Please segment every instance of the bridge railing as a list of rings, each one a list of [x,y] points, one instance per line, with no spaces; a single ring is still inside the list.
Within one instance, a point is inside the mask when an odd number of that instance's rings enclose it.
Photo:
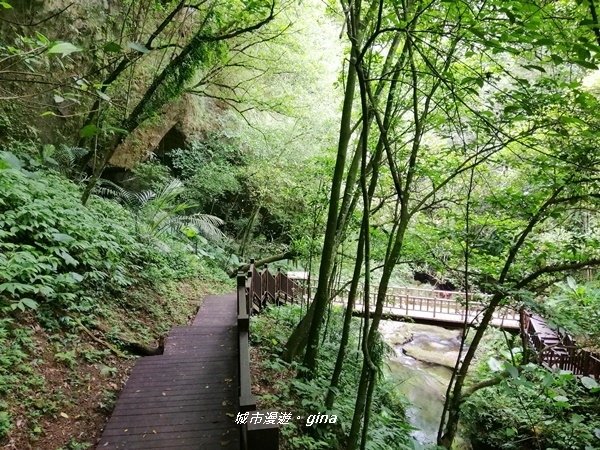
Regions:
[[[535,350],[537,354],[539,363],[545,365],[550,368],[556,368],[570,371],[576,375],[581,375],[590,376],[600,379],[600,357],[599,355],[578,347],[572,338],[548,327],[542,319],[530,313],[521,311],[522,329],[531,345]]]
[[[278,425],[274,424],[253,423],[249,417],[253,412],[258,413],[255,397],[252,393],[252,386],[250,366],[250,320],[252,315],[259,313],[268,303],[282,304],[293,300],[300,290],[297,284],[280,271],[275,275],[271,274],[266,266],[261,273],[256,267],[252,259],[247,273],[238,272],[237,277],[238,345],[239,362],[238,367],[239,393],[239,409],[241,414],[249,413],[244,423],[240,424],[240,434],[241,450],[277,450],[279,446],[279,432]],[[263,410],[262,415],[268,412]]]
[[[486,295],[451,291],[446,291],[413,287],[391,286],[387,289],[384,312],[394,314],[409,316],[413,313],[426,313],[435,318],[443,319],[443,315],[451,315],[464,321],[466,315],[469,319],[476,320],[487,307],[484,301]],[[519,322],[519,312],[513,308],[504,307],[496,310],[493,315],[493,319],[500,321],[509,320]],[[335,294],[333,302],[337,304],[345,304],[349,295],[349,289],[345,287],[332,289]],[[371,313],[375,308],[378,286],[372,286],[369,302]],[[365,309],[364,293],[359,290],[355,304],[356,309],[360,311]],[[315,291],[317,280],[311,280],[311,290]],[[305,284],[303,290],[304,294],[307,289]],[[310,298],[305,299],[310,302]]]

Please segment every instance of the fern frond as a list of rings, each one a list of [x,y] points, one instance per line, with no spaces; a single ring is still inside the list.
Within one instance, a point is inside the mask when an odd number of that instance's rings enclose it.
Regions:
[[[127,206],[131,207],[135,205],[135,194],[122,187],[115,183],[109,180],[103,179],[98,182],[98,184],[94,188],[93,193],[104,196],[113,198],[123,203]]]
[[[225,237],[224,233],[219,228],[217,228],[225,223],[223,220],[218,217],[208,214],[197,213],[189,216],[183,216],[186,222],[182,225],[194,226],[198,231],[201,234],[209,240],[219,240]]]
[[[64,173],[70,172],[75,166],[76,162],[88,153],[88,149],[83,148],[79,147],[72,147],[65,145],[61,145],[53,152],[52,157],[56,162],[60,171]]]
[[[146,190],[141,192],[135,193],[133,193],[133,197],[134,196],[138,207],[142,208],[151,201],[157,196],[156,193],[151,190]]]

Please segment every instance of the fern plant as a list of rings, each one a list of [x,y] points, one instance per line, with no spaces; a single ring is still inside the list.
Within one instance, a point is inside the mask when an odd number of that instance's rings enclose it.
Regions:
[[[38,149],[37,162],[40,165],[56,170],[63,175],[72,179],[81,174],[77,164],[78,161],[88,153],[87,149],[79,147],[73,147],[62,144],[57,147],[53,145],[45,145]]]
[[[223,220],[213,215],[200,213],[189,213],[197,206],[188,204],[179,200],[185,189],[184,183],[177,179],[172,179],[157,193],[151,190],[146,190],[139,192],[130,191],[110,181],[105,180],[95,188],[95,193],[114,198],[119,201],[133,212],[136,220],[136,232],[144,240],[157,242],[167,234],[175,234],[191,227],[208,240],[217,241],[223,238],[224,234],[218,227],[224,224]]]

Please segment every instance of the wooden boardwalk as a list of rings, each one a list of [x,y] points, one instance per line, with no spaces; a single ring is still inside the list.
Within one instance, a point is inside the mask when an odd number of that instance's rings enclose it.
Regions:
[[[465,321],[465,308],[461,308],[458,303],[423,298],[419,299],[412,298],[402,304],[388,306],[384,306],[383,311],[384,318],[395,320],[404,320],[408,319],[417,323],[421,323],[442,326],[463,328]],[[519,330],[518,312],[508,311],[500,311],[494,314],[490,324],[500,328],[512,330]],[[469,311],[466,322],[470,325],[476,325],[480,322],[482,315],[481,308],[477,307]],[[355,308],[355,313],[359,315],[364,314],[364,304],[357,304]],[[371,303],[370,310],[372,314],[375,310],[375,306]],[[344,302],[333,302],[339,305],[345,306]],[[455,305],[459,306],[453,309]]]
[[[210,296],[205,299],[191,327],[173,328],[166,340],[164,355],[141,358],[136,364],[97,445],[96,449],[240,449],[239,426],[233,422],[239,407],[238,394],[237,307],[236,294],[222,296]]]
[[[537,353],[538,362],[551,369],[556,369],[567,370],[577,375],[582,375],[594,377],[600,380],[600,355],[578,347],[569,335],[559,333],[557,330],[550,328],[540,316],[530,313],[523,313],[523,328],[530,343]]]

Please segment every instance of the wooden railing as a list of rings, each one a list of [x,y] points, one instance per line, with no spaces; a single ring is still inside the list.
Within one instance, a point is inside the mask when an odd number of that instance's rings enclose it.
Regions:
[[[442,321],[449,320],[459,323],[464,322],[466,315],[469,321],[477,322],[486,308],[485,295],[469,293],[468,297],[464,292],[448,291],[410,287],[390,286],[387,291],[384,306],[384,313],[393,316],[405,316],[420,319],[429,319]],[[493,324],[504,324],[512,328],[518,328],[519,320],[519,312],[515,309],[504,307],[496,310],[493,315]],[[335,296],[332,303],[343,305],[347,303],[349,292],[347,287],[333,289]],[[363,292],[359,290],[355,304],[356,312],[364,312],[365,305]],[[370,313],[375,310],[378,286],[372,286],[370,297]],[[310,280],[312,292],[316,290],[316,280]],[[308,288],[306,282],[301,288],[303,292],[307,292]],[[305,299],[310,302],[310,298]]]
[[[262,272],[258,271],[252,262],[247,276],[251,281],[248,293],[251,300],[251,308],[253,313],[258,313],[268,304],[282,304],[295,301],[293,300],[301,291],[297,283],[290,279],[278,269],[276,275],[271,274],[266,265]]]
[[[522,311],[521,316],[523,331],[531,345],[536,351],[539,363],[551,368],[571,371],[574,375],[582,375],[594,377],[600,380],[600,356],[596,354],[583,349],[579,348],[571,337],[567,335],[563,335],[547,326],[543,319],[526,311]]]
[[[260,273],[256,268],[252,259],[248,273],[238,272],[237,279],[238,342],[239,363],[238,368],[239,396],[239,413],[268,413],[256,410],[256,401],[252,391],[250,364],[250,319],[253,314],[258,314],[268,303],[281,304],[292,300],[299,290],[298,285],[278,270],[277,275],[272,275],[267,267]],[[248,420],[240,425],[240,434],[241,450],[279,450],[279,429],[277,424],[256,423]]]

